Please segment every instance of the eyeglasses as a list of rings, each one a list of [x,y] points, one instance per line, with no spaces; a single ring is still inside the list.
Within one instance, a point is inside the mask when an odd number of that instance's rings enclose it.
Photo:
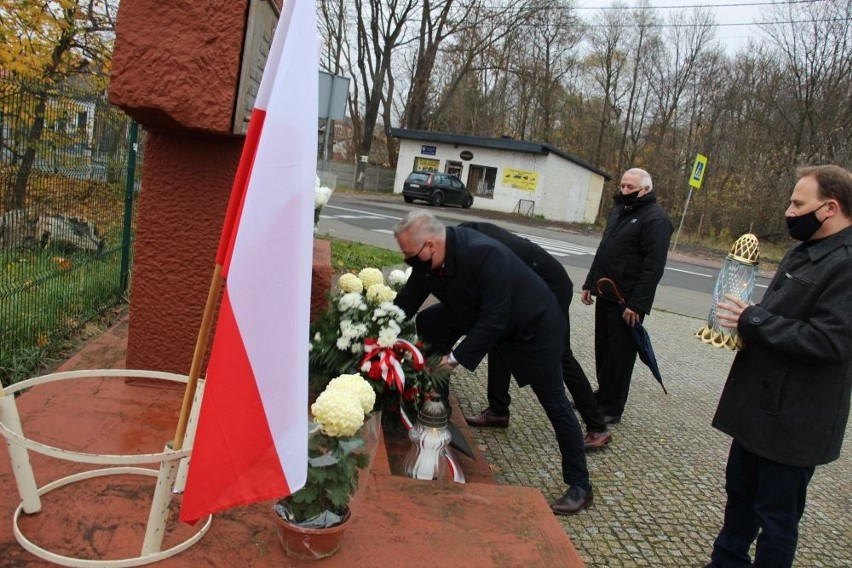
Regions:
[[[413,255],[406,257],[406,259],[411,259],[415,257],[419,257],[419,255],[425,247],[428,241],[429,240],[425,241],[418,251],[418,252]]]

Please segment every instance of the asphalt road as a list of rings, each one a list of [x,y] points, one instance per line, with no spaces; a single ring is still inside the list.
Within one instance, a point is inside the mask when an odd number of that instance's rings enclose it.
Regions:
[[[427,208],[448,225],[474,220],[493,222],[542,246],[564,265],[578,292],[592,262],[600,236],[592,236],[550,226],[531,226],[500,220],[496,221],[474,207],[467,210],[450,207],[434,208],[424,204],[405,204],[400,196],[384,196],[376,198],[354,194],[335,194],[322,211],[319,227],[320,233],[393,250],[397,246],[392,234],[393,225],[412,208]],[[707,317],[713,290],[723,259],[721,254],[718,261],[691,258],[683,254],[670,253],[665,272],[653,308],[702,319]],[[758,302],[769,281],[766,275],[758,275],[753,300]]]

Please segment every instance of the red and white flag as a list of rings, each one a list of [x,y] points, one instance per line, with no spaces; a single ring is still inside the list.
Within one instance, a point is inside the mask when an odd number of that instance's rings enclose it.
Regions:
[[[307,0],[285,0],[255,103],[224,226],[217,259],[226,279],[180,515],[180,520],[191,523],[210,513],[244,504],[283,497],[303,487],[307,472],[307,393],[309,329],[317,139],[319,51],[314,2]]]

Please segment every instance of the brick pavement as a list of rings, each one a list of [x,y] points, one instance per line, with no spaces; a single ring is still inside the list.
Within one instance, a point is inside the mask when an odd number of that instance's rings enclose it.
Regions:
[[[559,519],[589,568],[619,567],[704,566],[721,523],[724,504],[724,468],[731,439],[709,426],[734,353],[705,345],[691,336],[703,323],[699,319],[655,310],[646,320],[669,395],[665,395],[643,364],[637,360],[629,402],[621,422],[611,427],[616,439],[607,449],[589,455],[588,461],[595,490],[595,504],[591,509],[573,517]],[[475,440],[494,470],[498,484],[537,486],[551,501],[563,492],[557,447],[547,420],[530,389],[519,389],[512,383],[512,419],[510,429],[472,429]],[[802,522],[796,567],[852,567],[852,438],[848,435],[840,459],[830,465],[818,467],[809,490],[808,502]],[[594,384],[593,309],[575,301],[572,305],[572,344],[576,355]],[[484,364],[474,373],[456,370],[451,385],[464,413],[475,413],[485,406],[486,368]]]

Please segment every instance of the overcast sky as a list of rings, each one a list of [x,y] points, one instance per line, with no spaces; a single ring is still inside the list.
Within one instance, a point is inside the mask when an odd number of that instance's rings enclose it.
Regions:
[[[768,6],[754,4],[768,4],[770,0],[749,0],[742,3],[735,0],[651,0],[650,4],[659,14],[664,19],[679,12],[691,12],[695,6],[705,6],[714,14],[718,26],[717,35],[730,54],[746,46],[750,36],[761,40],[760,26],[750,25],[754,22],[764,21],[761,16],[761,10],[765,10]],[[577,5],[580,9],[579,13],[586,21],[595,15],[596,11],[588,8],[612,7],[612,0],[577,0]],[[630,6],[635,6],[635,2],[629,2]]]

